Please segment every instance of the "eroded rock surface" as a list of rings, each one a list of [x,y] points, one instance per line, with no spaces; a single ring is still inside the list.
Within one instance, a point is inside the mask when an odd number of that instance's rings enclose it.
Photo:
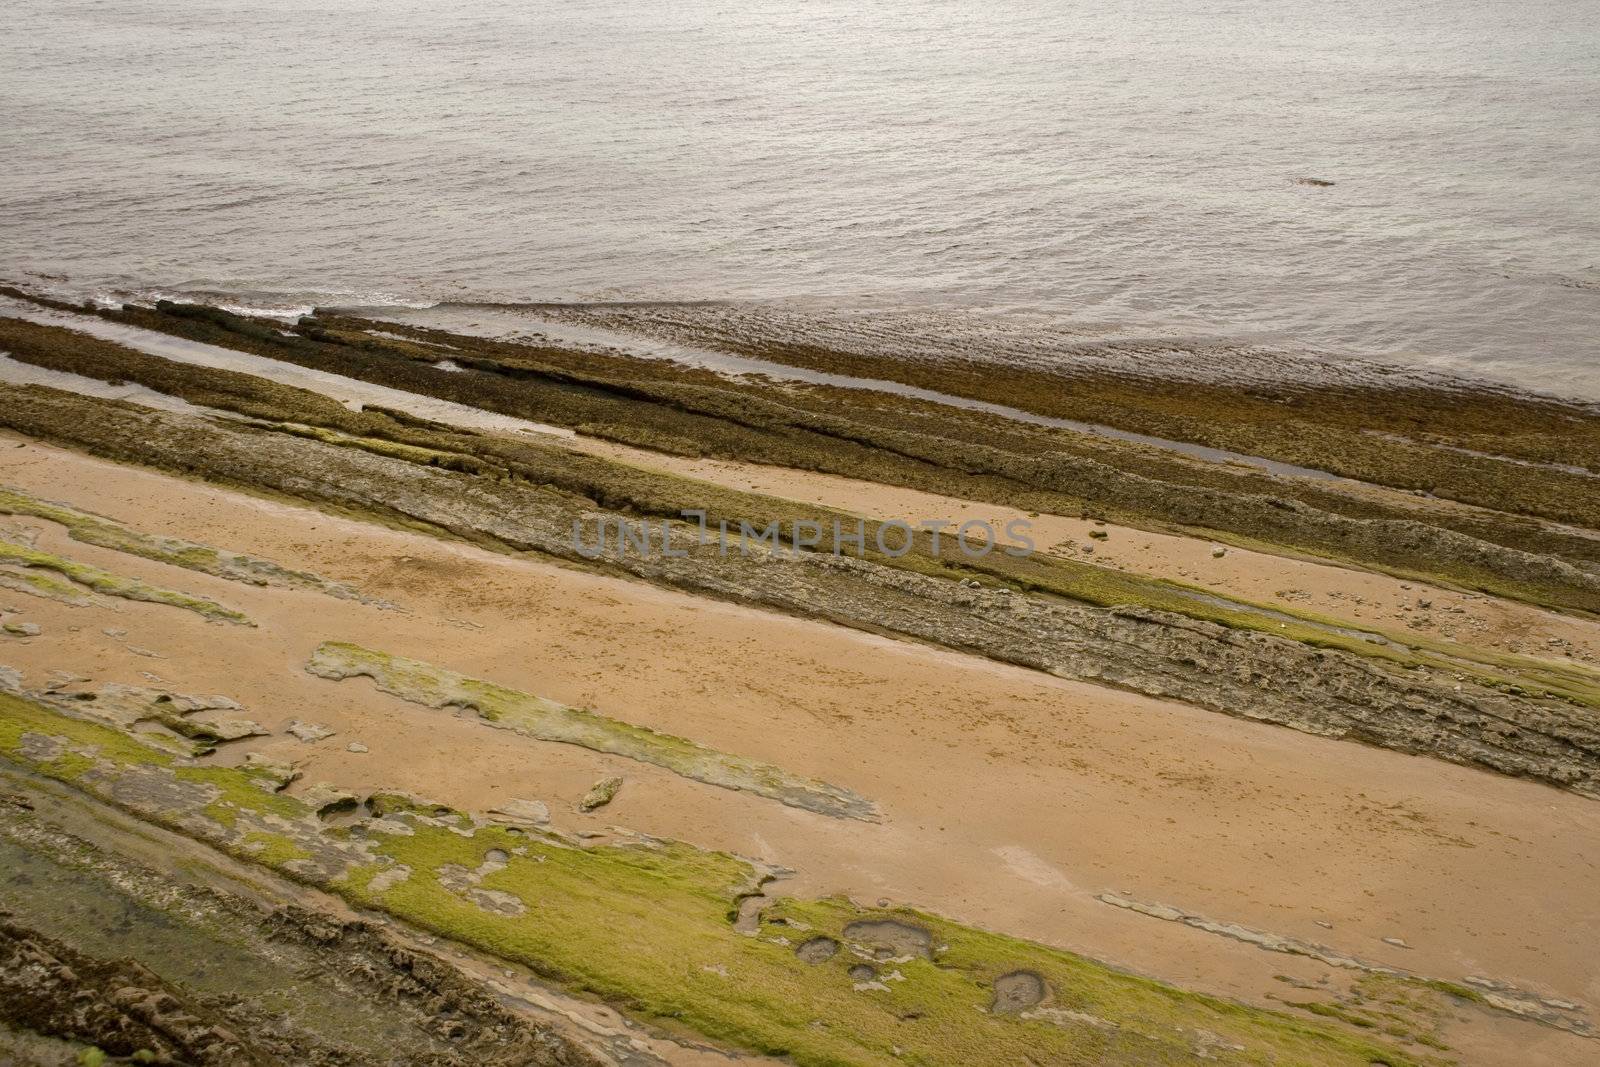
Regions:
[[[1006,595],[848,557],[722,554],[685,536],[675,546],[683,557],[606,551],[594,563],[688,590],[916,638],[1065,676],[1098,681],[1235,715],[1532,778],[1600,796],[1600,726],[1592,709],[1426,672],[1403,670],[1340,651],[1142,608],[1101,608],[1055,598]],[[318,440],[252,432],[248,428],[28,387],[8,390],[5,421],[17,428],[112,456],[292,494],[319,503],[417,523],[477,542],[589,563],[575,548],[574,524],[591,525],[607,516],[568,497],[513,482],[499,482]]]

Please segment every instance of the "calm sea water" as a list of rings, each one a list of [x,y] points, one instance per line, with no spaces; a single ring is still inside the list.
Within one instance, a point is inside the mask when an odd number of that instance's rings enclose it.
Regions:
[[[58,274],[80,287],[238,292],[264,302],[731,298],[793,302],[808,308],[928,310],[1125,333],[1204,334],[1472,371],[1571,394],[1600,395],[1600,1],[1594,0],[1256,0],[831,0],[530,3],[525,0],[9,0],[0,45],[0,277]]]

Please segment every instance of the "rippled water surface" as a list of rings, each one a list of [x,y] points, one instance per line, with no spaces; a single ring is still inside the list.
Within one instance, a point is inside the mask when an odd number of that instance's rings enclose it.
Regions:
[[[812,3],[439,0],[10,0],[0,45],[0,277],[59,274],[77,286],[235,292],[280,301],[725,299],[790,301],[811,309],[919,309],[1106,333],[1202,334],[1477,372],[1566,393],[1600,396],[1600,3],[1490,0],[1436,2],[1243,0],[822,0]]]

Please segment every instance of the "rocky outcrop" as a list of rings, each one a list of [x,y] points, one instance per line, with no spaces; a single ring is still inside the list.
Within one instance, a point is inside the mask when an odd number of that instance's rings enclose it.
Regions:
[[[1346,653],[1149,609],[1103,608],[1055,598],[1009,595],[847,557],[728,552],[679,534],[678,555],[623,553],[612,543],[594,559],[578,551],[573,526],[614,518],[573,497],[515,481],[495,481],[354,448],[27,386],[8,391],[1,419],[17,429],[112,456],[434,530],[504,550],[530,550],[680,588],[940,644],[1063,676],[1088,679],[1233,715],[1485,768],[1600,796],[1600,718],[1588,707],[1504,691],[1430,670],[1408,670]]]
[[[773,765],[705,747],[689,739],[655,731],[600,714],[455,673],[437,666],[341,642],[325,642],[315,650],[307,666],[308,673],[332,680],[369,676],[382,691],[427,707],[471,710],[483,724],[541,741],[569,744],[658,766],[694,781],[768,797],[786,805],[838,818],[878,821],[880,814],[874,803],[850,790],[793,773]],[[596,784],[579,803],[579,811],[587,812],[611,802],[622,784],[622,777],[609,777]]]
[[[378,1067],[391,1064],[596,1067],[603,1062],[559,1033],[508,1007],[498,991],[367,921],[341,919],[293,902],[260,903],[277,891],[258,883],[249,898],[222,889],[183,881],[43,823],[21,797],[0,797],[0,850],[30,881],[7,898],[13,913],[0,912],[0,1062],[114,1062],[325,1067]],[[65,1052],[60,1061],[7,1059],[7,1033]],[[205,959],[201,974],[173,960]],[[115,914],[117,929],[108,935],[102,917]]]

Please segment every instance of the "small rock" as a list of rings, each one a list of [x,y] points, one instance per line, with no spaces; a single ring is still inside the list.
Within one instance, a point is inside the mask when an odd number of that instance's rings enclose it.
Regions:
[[[1095,529],[1088,532],[1088,536],[1097,540],[1107,540],[1109,535],[1107,530],[1100,529]]]
[[[121,638],[127,636],[128,631],[120,628],[107,628],[102,631],[106,635],[115,638]]]
[[[163,658],[158,652],[144,647],[128,645],[127,647],[128,651],[136,655],[148,658]]]
[[[1315,920],[1316,924],[1326,929],[1333,929],[1333,923],[1324,920]]]
[[[1385,937],[1381,939],[1384,943],[1400,948],[1408,949],[1411,947],[1403,939],[1396,937]]]
[[[323,725],[308,723],[298,720],[292,720],[286,729],[288,733],[305,743],[313,743],[333,735],[335,731]]]
[[[579,801],[578,808],[579,812],[589,812],[607,804],[613,800],[623,783],[623,778],[619,776],[613,776],[598,781]]]
[[[246,719],[197,717],[220,741],[233,741],[254,736],[268,736],[270,732],[255,721]]]
[[[337,812],[355,810],[359,804],[359,798],[354,794],[325,782],[318,782],[306,788],[300,799],[320,815],[325,815]]]
[[[519,821],[540,825],[547,824],[550,820],[548,805],[540,801],[513,798],[490,810],[491,815],[500,816]]]
[[[45,687],[45,692],[55,692],[80,682],[87,681],[85,677],[70,672],[59,670],[51,670],[49,674],[49,679]]]
[[[354,753],[367,753],[369,750],[367,746],[358,741],[352,741],[347,746],[347,751]]]
[[[1213,558],[1223,558],[1226,554],[1226,548],[1219,546],[1212,550],[1211,554]]]
[[[42,631],[39,625],[32,623],[4,623],[3,628],[6,633],[21,637],[30,637],[39,636]]]
[[[276,792],[301,776],[300,772],[291,765],[257,753],[253,752],[246,755],[242,765],[247,770],[252,772],[252,782],[269,792]]]

